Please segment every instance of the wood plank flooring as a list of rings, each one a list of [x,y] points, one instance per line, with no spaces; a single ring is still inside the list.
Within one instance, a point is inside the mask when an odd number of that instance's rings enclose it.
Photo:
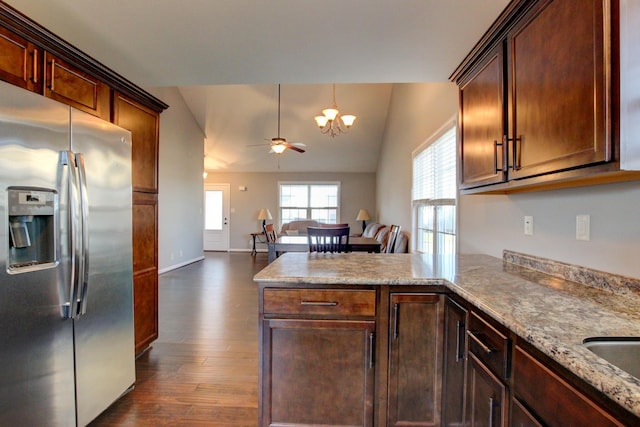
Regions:
[[[258,253],[255,258],[246,253],[229,253],[207,252],[204,260],[161,275],[159,281],[159,338],[150,349],[136,360],[136,387],[114,404],[92,423],[90,427],[111,426],[243,426],[252,427],[257,425],[258,379],[258,299],[257,286],[252,280],[253,275],[267,265],[266,253]]]

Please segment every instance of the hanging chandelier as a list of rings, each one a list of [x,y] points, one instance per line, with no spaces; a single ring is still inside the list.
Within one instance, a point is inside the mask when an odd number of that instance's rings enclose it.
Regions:
[[[333,85],[333,107],[322,110],[323,116],[315,116],[315,121],[323,134],[328,134],[332,137],[334,137],[341,133],[347,133],[353,124],[356,118],[354,115],[340,115],[336,102],[335,91],[335,82]]]

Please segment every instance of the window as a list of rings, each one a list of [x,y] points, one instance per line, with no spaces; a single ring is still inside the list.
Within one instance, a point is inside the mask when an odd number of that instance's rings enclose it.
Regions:
[[[455,254],[456,250],[456,129],[455,122],[447,125],[426,142],[421,148],[414,152],[413,163],[413,184],[412,201],[414,209],[414,222],[415,250],[420,253],[438,255]]]
[[[281,224],[287,223],[294,220],[300,220],[311,219],[323,223],[338,223],[339,215],[339,203],[340,183],[280,183],[279,188],[279,202],[280,218]]]

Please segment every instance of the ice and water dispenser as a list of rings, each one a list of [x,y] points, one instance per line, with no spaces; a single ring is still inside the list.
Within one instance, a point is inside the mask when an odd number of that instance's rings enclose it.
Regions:
[[[11,187],[8,190],[8,210],[9,239],[8,268],[10,272],[18,272],[35,268],[52,266],[56,261],[55,240],[55,211],[57,207],[57,194],[55,190]]]

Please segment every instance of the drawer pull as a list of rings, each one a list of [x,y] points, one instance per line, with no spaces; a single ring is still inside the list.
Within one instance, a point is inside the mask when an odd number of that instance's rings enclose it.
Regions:
[[[479,345],[486,354],[490,354],[494,352],[494,350],[488,346],[476,335],[472,331],[468,330],[467,335]]]
[[[307,301],[303,300],[300,304],[304,306],[337,306],[339,302],[333,301]]]

